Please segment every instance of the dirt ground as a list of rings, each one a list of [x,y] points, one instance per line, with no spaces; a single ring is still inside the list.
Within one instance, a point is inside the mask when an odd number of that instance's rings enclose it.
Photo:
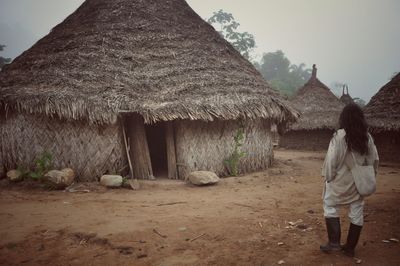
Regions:
[[[179,181],[164,180],[141,182],[142,188],[138,191],[123,189],[106,190],[94,184],[83,184],[79,186],[91,189],[90,193],[74,193],[27,188],[20,185],[1,185],[0,193],[0,264],[5,265],[276,265],[283,259],[283,265],[354,265],[356,261],[341,254],[322,254],[319,250],[319,245],[326,240],[326,235],[321,203],[322,184],[320,172],[324,153],[277,150],[274,155],[276,159],[273,167],[267,171],[255,173],[244,176],[224,179],[216,186],[194,187]],[[400,165],[382,164],[379,171],[377,193],[366,200],[365,223],[356,253],[362,265],[400,265],[400,243],[381,241],[393,238],[400,239]],[[348,225],[347,215],[345,210],[342,215],[342,240],[346,237]]]

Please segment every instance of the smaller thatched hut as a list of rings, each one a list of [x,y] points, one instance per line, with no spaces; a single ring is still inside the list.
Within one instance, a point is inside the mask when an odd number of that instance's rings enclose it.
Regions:
[[[398,73],[373,96],[365,108],[365,114],[375,141],[381,161],[391,161],[400,162],[400,73]]]
[[[353,99],[349,94],[348,87],[345,83],[343,86],[342,93],[342,95],[339,100],[346,105],[352,103],[354,103]]]
[[[304,86],[299,89],[291,101],[295,107],[300,111],[302,116],[298,122],[292,125],[288,131],[281,137],[280,142],[281,147],[292,149],[318,150],[327,149],[330,140],[334,131],[338,126],[338,119],[344,105],[330,90],[330,89],[317,78],[317,69],[315,65],[313,67],[312,76]]]

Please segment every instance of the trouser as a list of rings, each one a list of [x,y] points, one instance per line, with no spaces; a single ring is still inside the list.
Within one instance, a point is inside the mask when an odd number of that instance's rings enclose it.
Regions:
[[[364,219],[363,215],[364,201],[363,199],[358,199],[360,200],[355,201],[350,204],[349,205],[349,212],[348,216],[350,219],[351,223],[352,223],[359,226],[363,226]],[[339,217],[339,208],[347,205],[326,206],[325,201],[323,205],[325,219],[326,218],[330,218]]]

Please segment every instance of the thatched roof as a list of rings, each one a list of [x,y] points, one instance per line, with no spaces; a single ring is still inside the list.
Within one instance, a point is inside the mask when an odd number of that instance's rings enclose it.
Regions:
[[[303,130],[326,129],[333,129],[337,128],[339,117],[344,105],[330,90],[330,89],[317,78],[317,69],[315,65],[313,65],[312,75],[305,85],[299,89],[291,101],[296,109],[301,112],[301,119],[290,128],[293,130]]]
[[[354,102],[353,98],[349,95],[348,88],[348,86],[347,85],[343,85],[342,94],[342,95],[339,99],[340,101],[346,105],[351,103],[355,103]]]
[[[0,108],[9,108],[32,113],[41,113],[67,119],[86,119],[94,123],[114,123],[119,113],[136,112],[143,116],[146,123],[164,120],[184,119],[201,120],[251,118],[261,118],[270,119],[280,124],[295,120],[298,115],[278,94],[271,89],[252,65],[245,59],[208,24],[195,13],[184,0],[114,0],[88,0],[71,15],[31,48],[16,59],[0,73]]]
[[[364,110],[367,120],[370,126],[373,131],[394,130],[400,130],[400,73],[398,73],[373,96],[370,101],[366,106]]]

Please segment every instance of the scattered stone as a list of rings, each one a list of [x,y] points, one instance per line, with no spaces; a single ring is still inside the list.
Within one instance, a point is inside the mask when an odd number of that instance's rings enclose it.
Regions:
[[[177,229],[180,231],[186,231],[188,229],[185,227],[181,227]]]
[[[208,185],[217,183],[219,181],[219,177],[214,173],[209,171],[195,171],[191,173],[190,173],[188,177],[189,180],[192,184],[197,185]]]
[[[130,186],[133,190],[138,190],[140,189],[140,185],[138,180],[136,179],[130,179],[128,182]]]
[[[356,264],[361,264],[362,262],[362,260],[358,258],[354,257],[354,260]]]
[[[303,224],[300,224],[296,225],[297,228],[303,230],[307,229],[309,227],[307,225]]]
[[[279,247],[280,246],[284,245],[284,242],[279,242],[277,243]]]
[[[382,240],[383,243],[390,243],[390,241],[388,240]]]
[[[48,172],[44,175],[44,179],[48,184],[54,188],[59,189],[63,189],[69,186],[74,182],[75,176],[74,170],[70,168],[66,168],[61,170],[52,170]]]
[[[9,181],[14,182],[22,181],[23,177],[22,178],[22,173],[20,171],[16,170],[11,170],[7,172],[7,177]]]
[[[106,187],[113,188],[121,187],[123,182],[123,180],[122,176],[118,175],[103,175],[100,179],[100,184]]]
[[[279,260],[277,264],[280,265],[285,264],[285,261],[284,260],[280,260],[280,262]]]
[[[312,214],[316,213],[312,210],[308,210],[307,213]]]
[[[287,223],[291,226],[294,226],[299,223],[303,222],[303,220],[301,219],[298,220],[294,222],[290,221]]]
[[[282,171],[279,169],[270,169],[270,173],[273,175],[278,175],[282,174]]]
[[[137,255],[138,260],[139,259],[148,257],[147,256],[147,254],[141,254]]]
[[[388,240],[395,243],[399,243],[399,239],[395,238],[391,238]]]
[[[134,249],[132,247],[128,246],[117,246],[119,247],[114,248],[118,250],[120,254],[125,255],[131,255],[133,253]]]

